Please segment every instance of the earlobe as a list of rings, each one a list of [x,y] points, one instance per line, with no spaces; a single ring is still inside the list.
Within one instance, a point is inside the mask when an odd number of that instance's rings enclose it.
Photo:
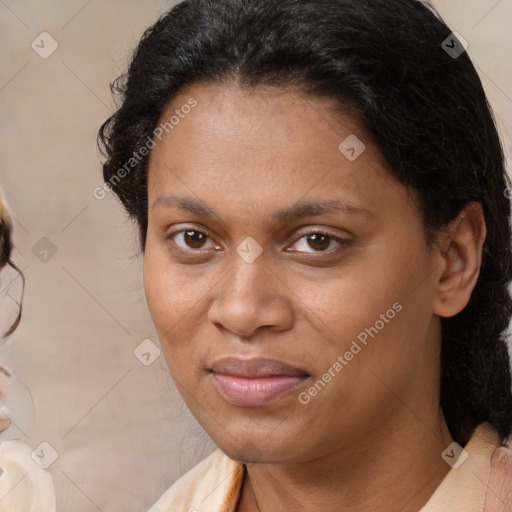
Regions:
[[[454,221],[450,223],[444,231],[443,238],[438,244],[438,267],[440,271],[434,305],[434,313],[442,317],[451,317],[462,311],[469,301],[479,275],[482,257],[482,250],[486,235],[486,229],[483,211],[480,203],[472,202],[465,207]]]

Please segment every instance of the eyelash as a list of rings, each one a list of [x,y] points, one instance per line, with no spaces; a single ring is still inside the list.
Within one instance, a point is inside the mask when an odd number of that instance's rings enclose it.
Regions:
[[[315,234],[324,236],[337,243],[338,243],[338,247],[334,249],[329,249],[321,251],[316,251],[306,252],[306,254],[330,254],[338,249],[342,246],[348,245],[350,241],[339,237],[325,231],[316,229],[318,230],[312,230],[304,233],[292,244],[295,244],[304,238]],[[181,229],[168,234],[165,238],[174,244],[177,245],[174,239],[177,235],[188,232],[198,233],[207,237],[211,240],[213,239],[208,232],[193,228],[184,228],[186,229]],[[183,252],[190,254],[206,253],[207,251],[203,249],[184,249],[179,246],[176,247]],[[304,253],[304,251],[289,251],[292,252],[297,252]]]

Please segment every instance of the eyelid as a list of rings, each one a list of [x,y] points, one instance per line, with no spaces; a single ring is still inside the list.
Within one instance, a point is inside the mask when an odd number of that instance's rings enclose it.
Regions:
[[[195,231],[204,235],[212,241],[215,245],[214,250],[220,246],[214,240],[214,238],[209,230],[203,226],[197,227],[198,226],[189,225],[167,232],[164,236],[164,240],[170,240],[176,236],[184,232],[189,231]],[[186,249],[182,247],[176,245],[180,251],[192,254],[197,253],[204,253],[212,249]]]
[[[309,235],[318,234],[328,237],[338,243],[338,247],[324,251],[314,251],[310,252],[298,251],[288,251],[291,252],[295,252],[304,254],[316,254],[320,255],[325,254],[331,254],[337,251],[341,246],[349,244],[352,241],[348,238],[343,238],[342,236],[336,235],[323,228],[310,228],[306,231],[302,232],[296,237],[294,242],[291,245],[295,244],[303,238]]]
[[[304,230],[298,230],[299,234],[298,233],[297,240],[307,235],[316,234],[321,234],[329,237],[346,241],[349,241],[349,236],[348,231],[345,239],[342,234],[336,234],[330,231],[329,228],[317,227],[311,228],[304,228]]]

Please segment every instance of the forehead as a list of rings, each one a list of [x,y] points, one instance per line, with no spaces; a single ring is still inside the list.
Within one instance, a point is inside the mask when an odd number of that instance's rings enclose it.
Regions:
[[[261,87],[250,89],[241,89],[235,84],[230,82],[226,84],[195,84],[184,89],[169,103],[162,113],[157,128],[160,134],[155,140],[156,144],[150,155],[150,174],[154,169],[155,160],[173,162],[194,159],[206,164],[203,168],[217,167],[225,159],[231,160],[235,157],[240,158],[240,168],[244,164],[267,162],[266,168],[273,162],[286,161],[286,167],[295,160],[324,164],[329,158],[342,156],[338,145],[349,136],[356,136],[366,146],[365,151],[381,166],[385,166],[378,150],[371,142],[358,121],[354,116],[337,112],[333,100],[310,97],[294,88]],[[208,157],[212,153],[216,155],[216,160]],[[257,162],[252,159],[257,156]]]
[[[165,128],[150,155],[148,181],[149,206],[159,195],[176,193],[212,201],[228,201],[233,208],[245,209],[250,205],[254,211],[260,205],[274,204],[276,210],[286,202],[295,202],[301,198],[314,199],[337,198],[342,195],[345,202],[365,209],[384,201],[386,188],[402,187],[390,173],[381,154],[354,117],[334,110],[333,101],[310,97],[294,89],[274,88],[240,89],[236,84],[194,85],[185,89],[171,101],[162,114],[158,125]],[[196,103],[193,108],[184,107]],[[169,121],[174,117],[172,127]]]

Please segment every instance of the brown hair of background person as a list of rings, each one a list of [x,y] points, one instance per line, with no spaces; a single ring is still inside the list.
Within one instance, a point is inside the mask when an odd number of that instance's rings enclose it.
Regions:
[[[12,221],[1,193],[0,191],[0,272],[5,266],[9,266],[18,272],[24,284],[24,277],[21,271],[11,259],[12,253],[14,247],[12,241]],[[13,333],[20,321],[22,308],[20,299],[18,314],[6,333],[3,333],[2,338]]]

